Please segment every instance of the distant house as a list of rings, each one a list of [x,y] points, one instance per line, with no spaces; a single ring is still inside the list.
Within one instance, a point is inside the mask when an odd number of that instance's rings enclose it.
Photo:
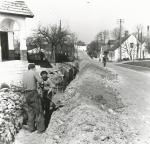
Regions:
[[[121,41],[117,40],[112,40],[108,41],[108,47],[106,51],[109,52],[108,57],[109,59],[113,61],[117,61],[120,60],[120,53],[121,55],[121,59],[124,60],[128,60],[126,59],[132,60],[136,59],[138,54],[138,48],[140,44],[140,43],[135,36],[131,34],[132,35],[127,35],[121,38]],[[121,46],[121,51],[120,48],[120,44]]]
[[[86,51],[87,50],[87,46],[85,45],[86,46],[81,46],[77,45],[75,46],[77,50],[82,51]]]
[[[147,46],[147,42],[145,42],[141,44],[141,50],[139,52],[139,56],[138,57],[142,59],[145,59],[150,58],[150,53],[148,51]]]

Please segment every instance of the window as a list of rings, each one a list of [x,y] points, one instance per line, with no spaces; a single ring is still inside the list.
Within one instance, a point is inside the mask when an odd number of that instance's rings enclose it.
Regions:
[[[130,43],[130,48],[133,48],[134,47],[134,43]]]

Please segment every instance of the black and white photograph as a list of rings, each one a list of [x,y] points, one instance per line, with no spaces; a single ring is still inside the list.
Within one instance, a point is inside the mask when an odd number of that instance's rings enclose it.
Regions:
[[[0,0],[0,144],[150,144],[150,0]]]

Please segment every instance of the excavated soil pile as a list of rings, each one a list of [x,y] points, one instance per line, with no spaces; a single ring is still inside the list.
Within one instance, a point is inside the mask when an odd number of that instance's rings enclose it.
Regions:
[[[131,142],[132,136],[128,127],[126,123],[125,119],[121,119],[117,111],[124,106],[119,98],[117,97],[118,95],[116,88],[117,80],[117,76],[113,73],[106,69],[101,67],[89,59],[80,61],[80,69],[78,74],[75,80],[73,80],[67,88],[64,94],[54,97],[55,104],[59,99],[64,106],[53,113],[49,126],[44,134],[40,138],[39,143],[44,144],[123,144]]]
[[[4,88],[0,90],[0,144],[11,144],[14,140],[16,134],[20,129],[22,125],[23,121],[22,110],[23,103],[24,105],[23,97],[20,92],[16,93],[12,91],[13,90],[6,88]]]

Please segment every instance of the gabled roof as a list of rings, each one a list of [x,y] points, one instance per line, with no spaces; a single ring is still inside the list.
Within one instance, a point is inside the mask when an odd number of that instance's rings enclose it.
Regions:
[[[3,14],[9,14],[22,16],[32,18],[34,17],[33,13],[31,11],[27,6],[24,1],[12,1],[4,0],[0,0],[0,13]]]
[[[109,40],[108,43],[108,45],[114,45],[116,42],[116,40]]]
[[[106,51],[113,51],[117,49],[118,47],[119,49],[120,44],[120,40],[113,40],[112,43],[113,41],[112,45],[114,46],[108,48]],[[123,37],[121,39],[121,44],[122,44],[132,35],[127,35],[129,36]]]

